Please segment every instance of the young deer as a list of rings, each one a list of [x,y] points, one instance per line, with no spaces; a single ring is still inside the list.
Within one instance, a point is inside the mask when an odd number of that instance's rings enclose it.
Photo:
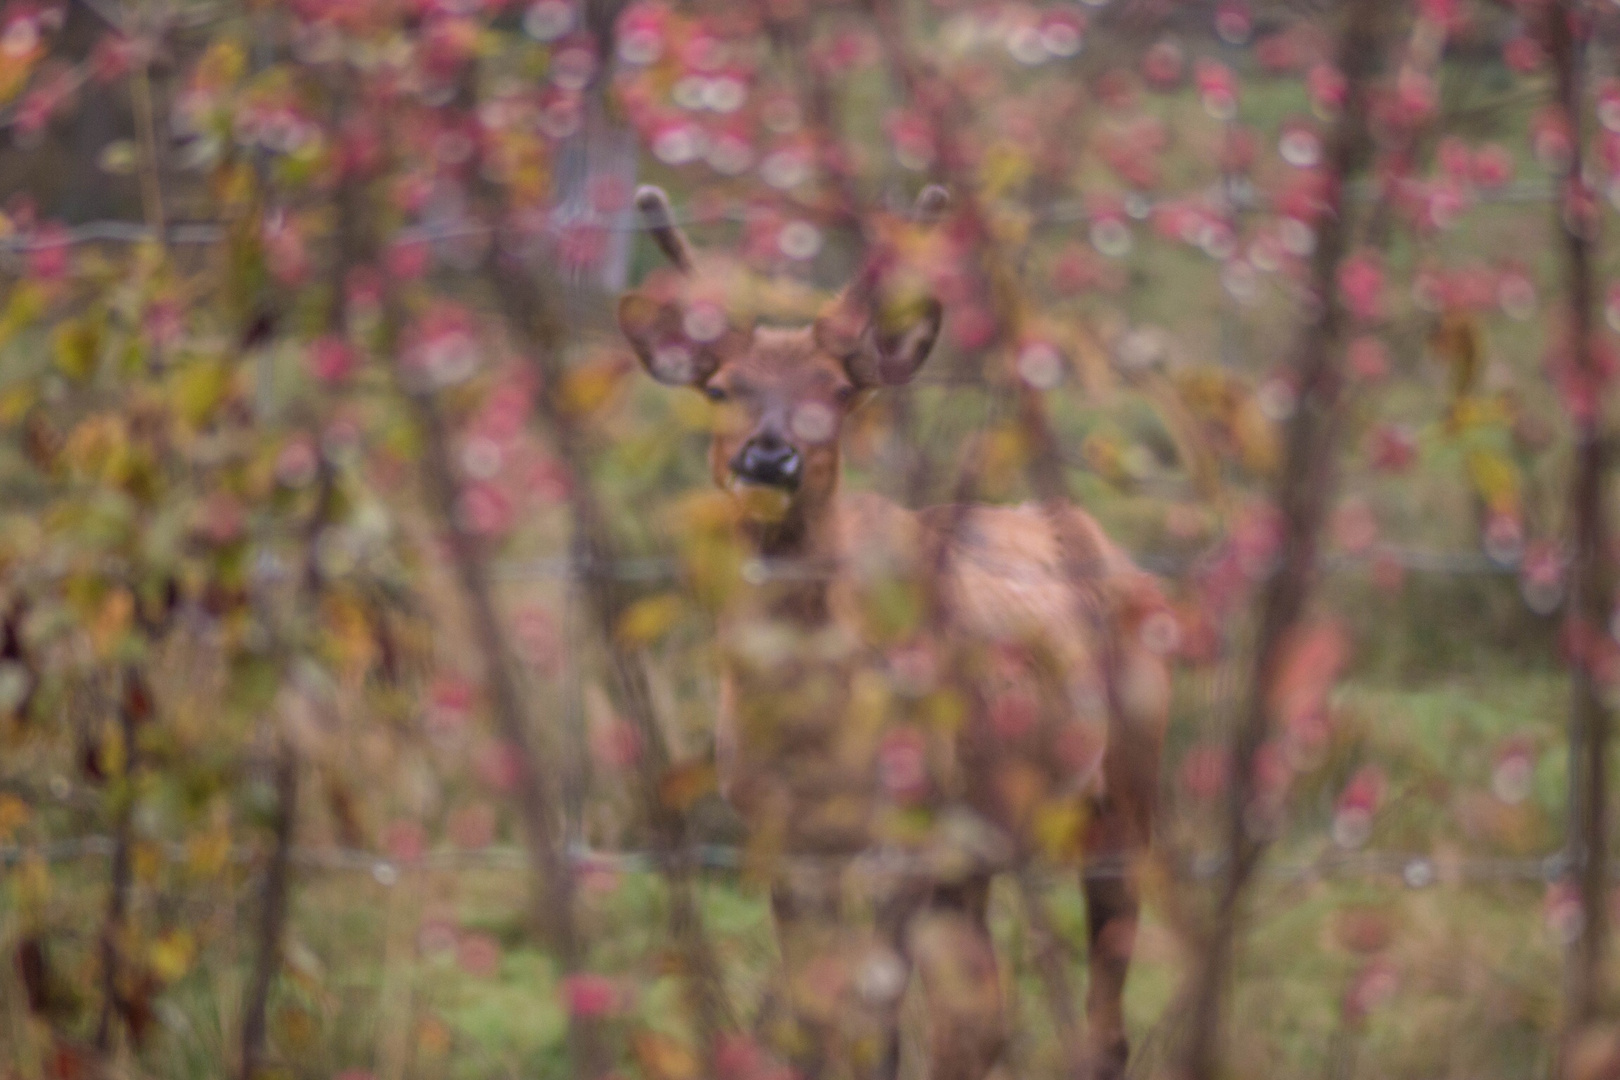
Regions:
[[[833,1068],[856,1075],[893,1076],[898,1063],[897,1012],[907,979],[915,970],[925,995],[932,1080],[978,1080],[996,1065],[1005,1037],[985,907],[992,872],[1031,857],[1083,859],[1089,923],[1088,1043],[1093,1076],[1119,1076],[1127,1055],[1121,1001],[1138,915],[1137,861],[1149,844],[1169,695],[1166,661],[1144,642],[1143,626],[1164,610],[1158,589],[1079,508],[960,506],[912,512],[876,496],[839,494],[841,427],[869,391],[910,381],[941,331],[942,306],[925,294],[896,309],[871,273],[828,304],[811,326],[754,326],[717,296],[657,188],[643,188],[636,203],[673,267],[619,301],[619,324],[649,374],[663,384],[696,388],[718,405],[710,459],[715,484],[735,497],[733,528],[748,561],[720,607],[722,688],[716,743],[722,790],[750,827],[753,849],[783,856],[770,876],[785,978],[762,1023],[807,1076]],[[861,880],[874,929],[857,933],[846,914],[861,853],[903,852]],[[1088,568],[1091,608],[1080,604],[1066,557],[1078,545]],[[931,188],[918,212],[939,211],[944,193]]]

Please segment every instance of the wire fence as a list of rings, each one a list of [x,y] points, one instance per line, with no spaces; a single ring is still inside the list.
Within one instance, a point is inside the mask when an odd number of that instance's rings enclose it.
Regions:
[[[1458,856],[1396,851],[1332,850],[1311,859],[1275,859],[1264,864],[1262,874],[1286,882],[1346,879],[1381,880],[1410,889],[1497,883],[1554,883],[1568,875],[1571,865],[1567,851],[1531,856]],[[406,871],[441,873],[476,870],[521,871],[528,869],[528,856],[520,847],[499,845],[478,849],[435,850],[408,860],[360,848],[294,846],[290,861],[308,872],[361,872],[385,887],[397,884]],[[790,855],[774,859],[772,866],[797,867],[855,866],[877,874],[933,879],[938,869],[928,855],[909,851],[881,849],[851,857]],[[53,864],[113,857],[116,842],[109,836],[91,835],[32,845],[0,845],[0,867],[10,868],[30,858]],[[567,855],[578,870],[624,873],[660,873],[669,869],[667,858],[646,850],[604,850],[585,845],[571,845]],[[1228,867],[1224,852],[1152,854],[1177,879],[1197,882],[1214,880]],[[748,868],[748,854],[744,848],[719,844],[694,844],[679,856],[688,867],[731,874]],[[1078,873],[1085,881],[1125,878],[1133,864],[1120,856],[1089,861]],[[242,867],[262,861],[265,853],[255,847],[232,847],[228,861]],[[191,856],[184,844],[166,843],[157,846],[169,863],[184,864]],[[1049,866],[1042,869],[1050,877],[1062,872]],[[1620,867],[1610,874],[1620,882]]]
[[[42,231],[20,231],[0,238],[0,253],[19,253],[92,243],[136,244],[159,240],[179,247],[221,243],[227,236],[227,225],[212,221],[173,222],[160,232],[139,221],[106,219]],[[650,228],[633,208],[621,211],[569,210],[566,216],[553,214],[551,227],[592,228],[611,232],[646,233]],[[494,230],[485,223],[457,219],[406,226],[394,233],[394,243],[427,243],[486,236]],[[1518,181],[1497,187],[1478,189],[1471,197],[1481,205],[1549,203],[1557,194],[1551,182]],[[1078,200],[1063,200],[1030,211],[1033,223],[1055,225],[1087,225],[1099,220],[1119,217],[1117,210],[1099,211]],[[689,210],[674,214],[672,224],[682,227],[745,224],[761,219],[762,211],[738,208],[700,214]],[[1206,197],[1246,212],[1266,210],[1269,202],[1256,190],[1237,198],[1220,182],[1182,197]],[[1158,209],[1183,200],[1136,195],[1125,201],[1126,216],[1139,221],[1149,220]],[[1352,188],[1351,199],[1367,204],[1385,198],[1385,193],[1365,184]],[[891,209],[900,214],[906,210],[898,198]]]

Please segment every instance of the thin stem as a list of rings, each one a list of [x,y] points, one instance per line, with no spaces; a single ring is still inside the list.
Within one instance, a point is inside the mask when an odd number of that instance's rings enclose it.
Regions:
[[[261,909],[256,936],[256,958],[250,979],[241,1032],[241,1080],[253,1080],[263,1063],[266,1035],[267,1003],[272,982],[281,965],[282,946],[290,889],[290,861],[297,805],[299,761],[293,748],[283,745],[275,765],[276,805],[271,856],[266,872],[260,900]]]
[[[575,877],[567,857],[557,800],[557,785],[541,765],[515,669],[515,660],[498,612],[486,560],[477,538],[460,523],[457,512],[458,490],[445,421],[431,392],[409,393],[423,438],[423,478],[431,510],[446,530],[453,571],[470,620],[474,643],[486,662],[485,679],[496,727],[514,757],[518,807],[536,881],[536,922],[545,930],[564,976],[580,971],[585,958],[574,911]],[[570,1020],[569,1041],[575,1076],[588,1080],[606,1072],[606,1054],[593,1024],[576,1016]],[[388,319],[396,328],[401,322],[397,312]]]
[[[1564,111],[1571,136],[1571,154],[1563,199],[1558,203],[1556,224],[1564,265],[1568,343],[1574,368],[1592,400],[1575,404],[1575,466],[1568,497],[1574,542],[1568,615],[1575,643],[1599,640],[1605,634],[1614,581],[1607,554],[1610,542],[1605,515],[1605,443],[1603,429],[1603,377],[1594,349],[1596,215],[1584,171],[1584,92],[1583,5],[1574,0],[1561,0],[1547,8],[1545,28],[1549,54],[1556,73],[1557,105]],[[1604,959],[1608,938],[1608,884],[1607,761],[1611,719],[1587,649],[1577,647],[1571,664],[1573,699],[1569,736],[1570,864],[1581,899],[1582,929],[1566,955],[1566,1038],[1597,1016],[1605,1000]]]
[[[690,974],[688,989],[696,1027],[705,1052],[712,1055],[719,1035],[735,1026],[716,955],[706,935],[695,893],[692,860],[684,813],[668,805],[661,792],[672,759],[657,717],[641,656],[623,643],[616,630],[631,600],[612,570],[618,559],[605,514],[591,486],[584,439],[567,407],[553,395],[565,382],[558,347],[558,332],[543,297],[535,294],[533,277],[503,262],[497,245],[486,267],[500,307],[539,370],[543,388],[537,409],[572,477],[570,499],[575,521],[574,550],[583,563],[581,577],[585,599],[604,637],[617,696],[640,739],[642,751],[637,760],[636,787],[651,834],[653,850],[669,890],[668,926]]]
[[[95,1050],[103,1056],[111,1052],[116,1016],[123,1006],[124,942],[133,877],[135,778],[138,765],[137,730],[140,719],[133,704],[138,692],[134,681],[139,677],[132,670],[122,673],[118,687],[119,700],[118,711],[119,734],[122,744],[122,768],[112,791],[117,799],[109,893],[100,940],[102,999],[95,1037]]]
[[[135,66],[130,83],[131,96],[138,137],[139,167],[143,212],[147,226],[161,243],[166,234],[164,206],[157,146],[155,115],[151,84],[149,58],[144,58]]]
[[[1220,1036],[1245,894],[1266,850],[1266,838],[1251,819],[1257,792],[1256,759],[1272,731],[1272,693],[1290,638],[1301,621],[1315,583],[1319,535],[1333,486],[1342,379],[1338,366],[1348,322],[1336,286],[1352,238],[1343,191],[1371,155],[1368,121],[1370,86],[1381,52],[1381,0],[1351,0],[1339,44],[1337,63],[1346,80],[1346,99],[1331,139],[1327,163],[1329,205],[1320,216],[1309,281],[1316,312],[1302,330],[1292,360],[1299,400],[1287,432],[1286,449],[1275,497],[1281,520],[1281,562],[1262,589],[1256,643],[1242,711],[1231,737],[1232,780],[1227,805],[1226,832],[1227,863],[1202,967],[1191,990],[1189,1030],[1181,1069],[1188,1080],[1214,1080],[1220,1073]]]

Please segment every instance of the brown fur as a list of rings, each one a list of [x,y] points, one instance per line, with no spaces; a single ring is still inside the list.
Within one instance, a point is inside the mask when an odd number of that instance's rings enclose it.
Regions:
[[[721,401],[710,459],[715,482],[739,498],[741,541],[771,572],[736,591],[721,619],[722,687],[716,746],[724,791],[751,826],[756,851],[817,859],[811,871],[776,861],[775,908],[787,971],[769,1022],[797,1062],[813,1074],[838,1057],[858,1074],[885,1075],[895,1067],[892,986],[858,977],[891,964],[917,972],[929,1003],[931,1076],[977,1080],[995,1065],[1005,1036],[984,911],[989,875],[1000,865],[1033,855],[1063,856],[1053,823],[1089,819],[1075,839],[1087,863],[1108,862],[1120,870],[1085,883],[1092,928],[1087,1012],[1096,1075],[1116,1075],[1124,1066],[1125,1044],[1120,1002],[1137,916],[1136,860],[1149,843],[1169,694],[1166,663],[1143,642],[1142,625],[1163,608],[1158,590],[1080,509],[979,506],[910,511],[873,495],[840,495],[839,430],[870,389],[908,380],[926,356],[940,325],[937,305],[924,303],[896,318],[879,318],[851,291],[836,299],[812,326],[790,329],[727,326],[706,345],[684,338],[695,280],[689,275],[624,299],[620,323],[651,374],[667,383],[695,386]],[[837,929],[848,860],[875,847],[908,849],[931,872],[891,883],[874,940]],[[739,482],[732,468],[746,442],[762,435],[787,441],[803,461],[795,491],[761,492]],[[1073,591],[1053,527],[1084,549],[1113,641],[1112,715],[1100,644]],[[844,1006],[808,998],[800,987],[812,967],[836,952],[854,973]],[[915,782],[895,783],[896,770],[916,757]]]

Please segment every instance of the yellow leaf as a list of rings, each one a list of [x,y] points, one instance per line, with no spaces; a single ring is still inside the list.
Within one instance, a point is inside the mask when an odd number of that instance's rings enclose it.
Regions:
[[[1043,772],[1034,765],[1025,761],[1011,760],[1002,764],[995,773],[996,790],[1014,821],[1027,821],[1034,810],[1047,785]]]
[[[186,930],[176,929],[164,934],[151,943],[148,952],[148,962],[153,972],[164,982],[173,982],[183,976],[190,968],[196,953],[196,942]]]
[[[659,788],[660,800],[665,807],[684,813],[701,798],[716,789],[717,783],[715,768],[707,762],[692,762],[670,768],[660,780]]]
[[[279,1039],[292,1049],[301,1050],[307,1048],[313,1041],[317,1033],[316,1021],[308,1010],[294,1005],[286,1005],[277,1010],[275,1017],[275,1026]]]
[[[229,385],[229,374],[224,364],[213,360],[203,360],[187,365],[176,375],[171,384],[173,404],[180,416],[192,425],[198,425],[205,421],[224,399]]]
[[[1273,473],[1281,461],[1281,448],[1276,425],[1266,417],[1255,400],[1246,398],[1234,406],[1231,421],[1232,434],[1244,464],[1253,473],[1265,475]]]
[[[242,46],[234,40],[218,40],[212,44],[199,62],[194,78],[199,85],[211,89],[229,86],[239,80],[246,67],[246,55]]]
[[[1072,860],[1080,854],[1086,822],[1085,810],[1077,799],[1048,801],[1037,808],[1032,827],[1033,836],[1038,847],[1049,859],[1060,862]]]
[[[1086,437],[1082,444],[1081,453],[1088,466],[1100,476],[1115,483],[1124,478],[1123,459],[1123,449],[1118,440],[1110,435],[1100,432],[1093,432]]]
[[[116,588],[105,595],[88,629],[92,644],[98,656],[105,657],[111,656],[132,624],[135,606],[133,594],[125,588]]]
[[[30,807],[19,798],[8,793],[0,793],[0,842],[9,841],[16,830],[28,822],[31,816]]]
[[[206,879],[215,877],[224,867],[228,859],[230,850],[230,834],[225,827],[215,827],[189,838],[186,844],[186,867],[194,877]]]
[[[987,201],[994,201],[1024,182],[1031,175],[1031,162],[1027,153],[1017,144],[1010,142],[1000,142],[991,146],[985,154],[980,171],[982,195]]]
[[[1452,434],[1505,423],[1509,418],[1506,406],[1499,397],[1462,397],[1455,400],[1448,414],[1447,427]]]
[[[365,671],[373,661],[376,649],[370,620],[364,607],[348,591],[329,594],[322,605],[328,644],[339,667],[352,675]]]
[[[767,522],[778,522],[784,519],[792,508],[792,497],[790,493],[774,487],[747,484],[734,487],[734,493],[745,515],[754,521]]]
[[[46,300],[43,286],[32,282],[26,282],[13,288],[10,299],[0,314],[0,344],[4,342],[38,319],[44,308]]]
[[[1519,486],[1519,474],[1513,463],[1494,451],[1476,449],[1467,456],[1467,467],[1477,491],[1493,510],[1500,512],[1509,512],[1518,506]]]
[[[30,851],[10,877],[17,907],[30,916],[37,917],[44,913],[51,899],[52,883],[48,865],[37,853]]]
[[[18,384],[0,391],[0,424],[11,425],[21,420],[37,399],[37,394],[33,387],[27,384]]]
[[[144,883],[155,881],[164,865],[163,853],[157,845],[152,843],[138,843],[132,846],[132,866],[134,875],[137,881]]]
[[[1013,485],[1024,467],[1029,449],[1028,443],[1021,429],[1015,426],[1004,426],[991,432],[983,445],[982,461],[983,465],[981,476],[984,488],[991,492],[1001,491]]]
[[[53,360],[59,370],[75,381],[83,381],[93,374],[99,357],[101,342],[100,329],[90,319],[66,320],[52,334]]]
[[[621,617],[616,628],[617,635],[624,643],[632,645],[647,645],[662,637],[677,622],[682,610],[682,600],[678,593],[664,593],[637,601]]]
[[[954,690],[947,688],[942,688],[934,691],[927,696],[925,707],[927,720],[931,727],[940,732],[950,734],[960,730],[967,717],[967,707],[961,695]]]
[[[103,773],[108,776],[117,776],[122,774],[127,760],[127,754],[122,730],[114,719],[110,717],[103,721],[99,755],[99,762]]]
[[[609,400],[628,372],[628,367],[622,363],[596,362],[567,372],[560,387],[562,403],[569,412],[578,415],[589,414],[599,409]]]
[[[450,1028],[442,1021],[434,1017],[429,1017],[422,1020],[417,1029],[417,1049],[422,1056],[428,1058],[441,1058],[449,1052],[452,1042],[452,1034]]]
[[[634,1053],[643,1070],[651,1080],[694,1080],[700,1073],[699,1060],[690,1048],[673,1038],[656,1032],[644,1031],[635,1036],[633,1042]]]

